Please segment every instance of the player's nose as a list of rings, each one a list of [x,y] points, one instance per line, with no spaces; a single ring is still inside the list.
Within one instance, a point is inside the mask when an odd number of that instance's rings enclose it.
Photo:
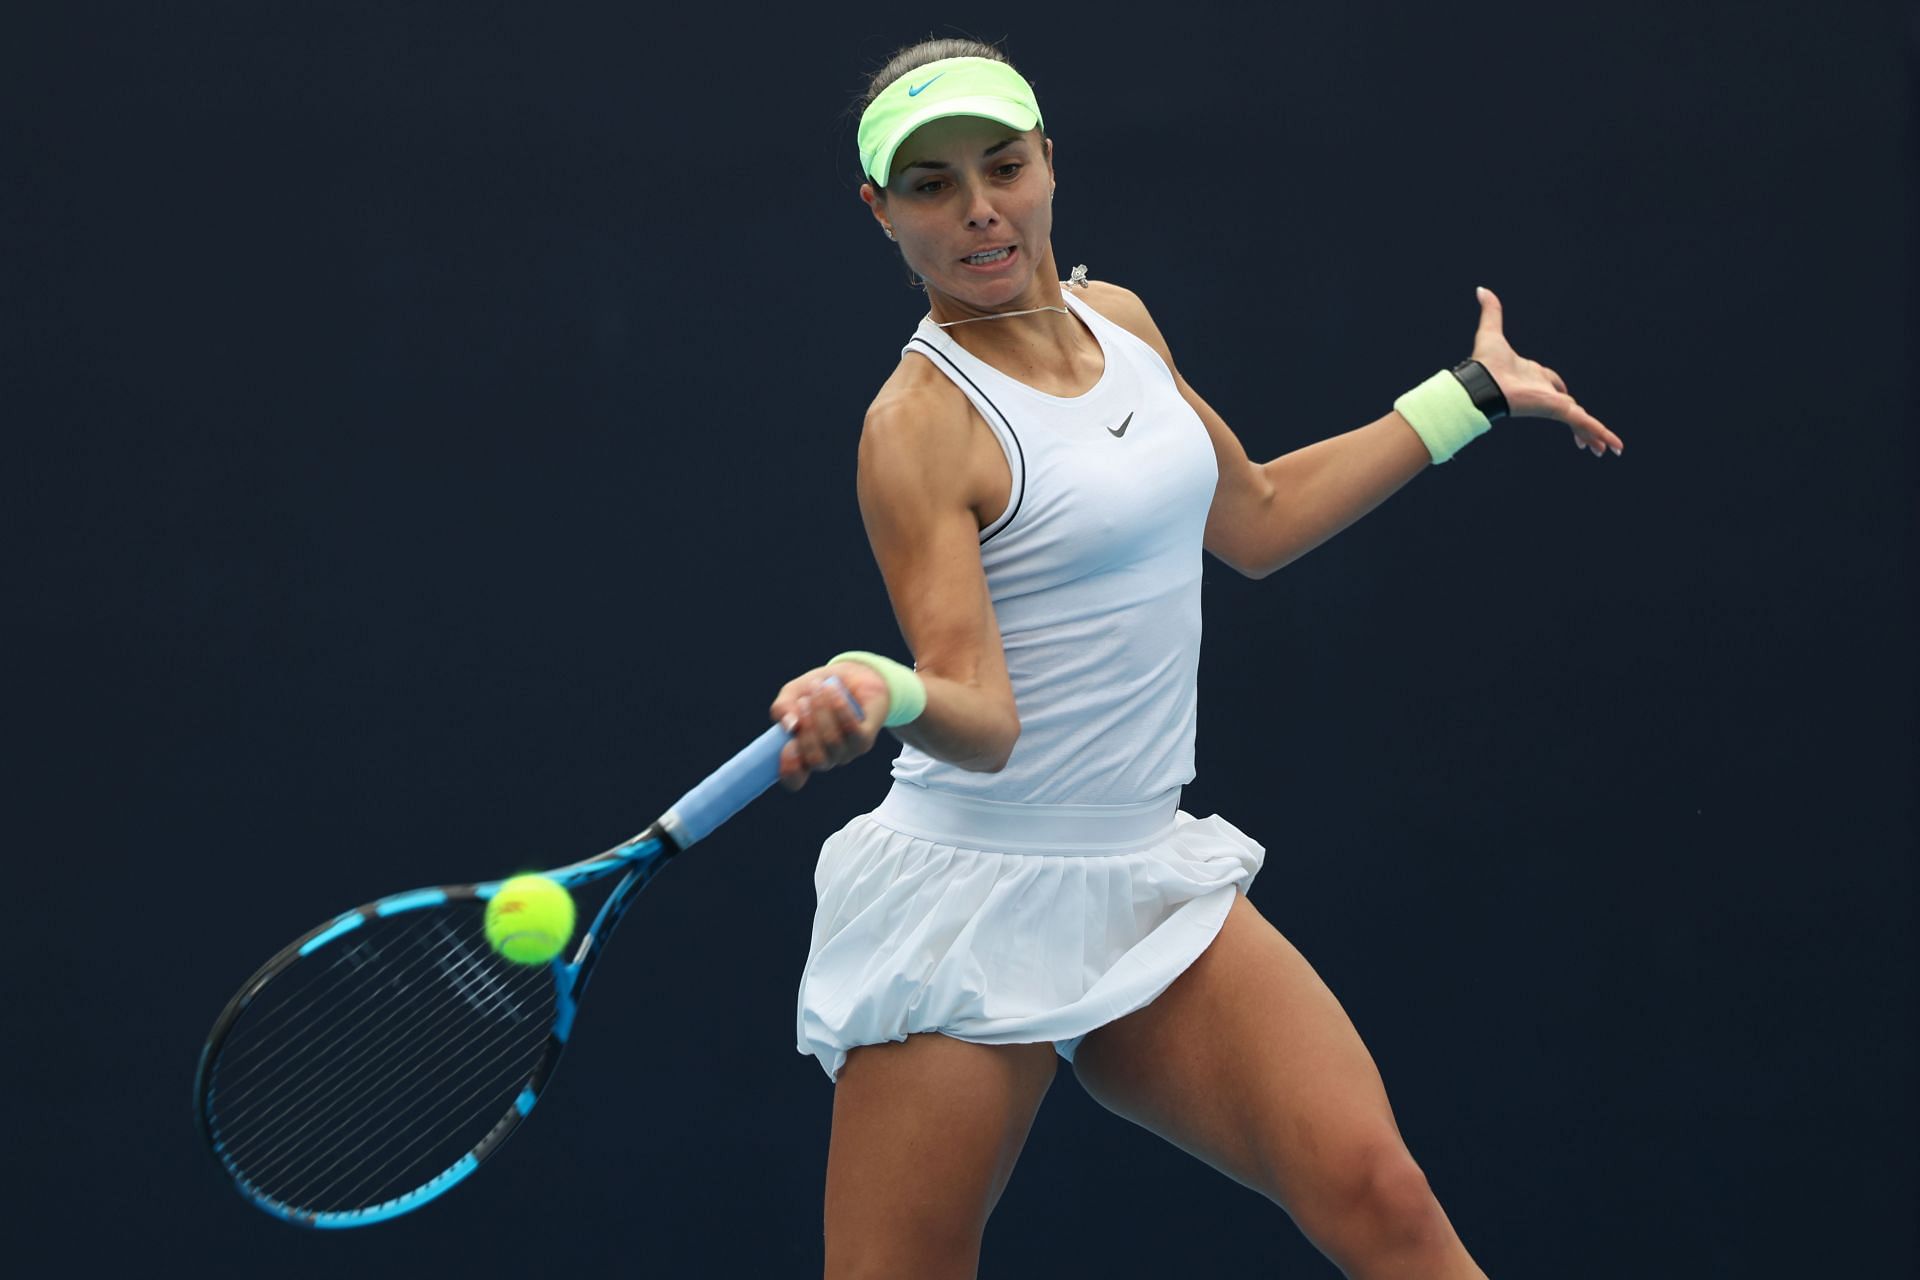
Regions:
[[[976,186],[973,190],[968,208],[968,226],[977,228],[997,225],[999,220],[997,210],[992,200],[990,192],[986,188]]]

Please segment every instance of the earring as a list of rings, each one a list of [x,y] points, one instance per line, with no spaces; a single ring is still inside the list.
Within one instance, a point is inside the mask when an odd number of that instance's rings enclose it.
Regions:
[[[892,229],[890,228],[885,228],[885,233],[890,241],[895,241],[896,237]]]

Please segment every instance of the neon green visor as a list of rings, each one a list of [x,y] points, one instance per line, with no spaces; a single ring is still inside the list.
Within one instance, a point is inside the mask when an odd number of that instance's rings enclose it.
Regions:
[[[955,116],[977,116],[996,120],[1024,133],[1041,123],[1041,115],[1031,86],[1009,64],[984,57],[959,57],[926,63],[886,87],[865,110],[859,126],[857,140],[863,172],[877,185],[885,188],[897,150],[914,130],[931,120]]]

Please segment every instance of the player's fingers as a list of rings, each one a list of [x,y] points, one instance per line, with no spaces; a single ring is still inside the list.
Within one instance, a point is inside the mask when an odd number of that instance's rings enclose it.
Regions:
[[[884,722],[891,700],[884,682],[875,670],[858,662],[845,662],[827,667],[832,674],[830,680],[855,710],[854,719],[869,737],[876,737]]]
[[[1594,431],[1599,435],[1604,446],[1611,449],[1617,456],[1622,452],[1623,444],[1619,437],[1598,420],[1588,415],[1589,420]]]
[[[1597,456],[1603,456],[1609,449],[1618,456],[1622,452],[1623,444],[1618,437],[1599,420],[1575,403],[1571,406],[1570,425],[1574,432],[1576,446],[1589,450]]]
[[[1502,333],[1503,315],[1503,306],[1495,294],[1484,286],[1479,286],[1476,291],[1483,308],[1478,327],[1478,335],[1505,341]]]
[[[779,760],[779,782],[782,787],[790,792],[799,790],[806,783],[807,771],[800,762],[796,743],[790,741],[782,750]]]
[[[845,725],[836,703],[835,692],[829,687],[823,686],[815,689],[805,696],[808,718],[815,739],[830,762],[845,737]]]
[[[790,771],[804,774],[820,762],[810,703],[806,694],[802,693],[792,699],[791,707],[781,716],[780,723],[790,736],[789,742],[783,747],[781,755],[781,781],[787,783]]]
[[[861,717],[855,713],[853,706],[844,690],[834,685],[824,685],[817,698],[816,705],[824,705],[840,736],[834,752],[836,763],[846,763],[871,748],[872,740]]]
[[[1620,452],[1620,439],[1570,397],[1564,397],[1560,402],[1549,407],[1545,416],[1553,417],[1567,425],[1576,448],[1585,449],[1601,457],[1610,447],[1616,454]]]
[[[770,707],[770,715],[774,721],[783,723],[790,733],[795,732],[795,726],[787,722],[796,710],[800,696],[808,693],[818,685],[822,669],[816,668],[785,683]]]
[[[824,699],[817,699],[813,693],[802,694],[797,705],[799,728],[795,738],[801,761],[809,770],[832,768],[831,752],[839,741],[839,733]]]

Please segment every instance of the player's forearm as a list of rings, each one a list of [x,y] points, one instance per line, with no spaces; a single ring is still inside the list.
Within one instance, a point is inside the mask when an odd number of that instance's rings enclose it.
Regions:
[[[1290,452],[1262,465],[1274,494],[1258,538],[1253,576],[1262,577],[1300,558],[1364,516],[1433,463],[1426,444],[1397,411],[1370,424]]]
[[[927,695],[926,707],[914,721],[891,730],[899,739],[936,758],[973,771],[996,772],[1005,766],[1019,733],[1019,720],[1009,692],[920,671]]]

